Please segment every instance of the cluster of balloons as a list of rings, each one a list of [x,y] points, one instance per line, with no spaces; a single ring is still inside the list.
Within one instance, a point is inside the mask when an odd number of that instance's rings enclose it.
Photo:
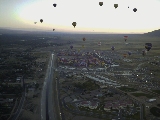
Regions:
[[[77,24],[78,23],[74,22],[72,24],[74,27],[75,29],[75,27]],[[115,10],[118,6],[118,4],[114,4]],[[99,2],[99,5],[102,6],[103,4],[103,2]],[[58,5],[55,3],[52,5],[55,7]],[[135,12],[138,10],[135,8],[132,10]],[[43,21],[43,19],[40,19],[41,24]],[[33,22],[36,24],[38,22]],[[55,30],[54,28],[53,32]],[[128,6],[128,8],[129,8],[129,7]],[[126,41],[126,40],[125,39],[125,41]]]
[[[114,4],[115,10],[118,6],[118,4]],[[103,2],[99,2],[99,5],[102,6],[103,4]],[[135,8],[132,10],[135,12],[138,10]],[[128,7],[129,9],[129,6]]]

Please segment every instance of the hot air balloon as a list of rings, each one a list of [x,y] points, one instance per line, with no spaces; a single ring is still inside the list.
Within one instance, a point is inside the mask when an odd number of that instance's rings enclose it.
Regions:
[[[127,40],[128,36],[124,36],[125,42]]]
[[[135,12],[138,10],[135,8],[132,10]]]
[[[40,19],[41,24],[43,21],[43,19]]]
[[[56,7],[58,5],[54,3],[53,6]]]
[[[99,2],[99,5],[102,6],[103,4],[103,2]]]
[[[116,48],[113,46],[110,48],[113,50]]]
[[[142,54],[144,57],[147,53],[147,51],[146,50],[142,50]]]
[[[128,55],[131,55],[131,52],[129,50]]]
[[[37,22],[34,22],[35,25]]]
[[[100,47],[101,43],[101,42],[99,42],[98,44]]]
[[[83,36],[83,41],[85,41],[86,40]]]
[[[127,57],[127,54],[123,54],[123,57]]]
[[[54,28],[53,31],[55,30]]]
[[[114,4],[115,10],[118,6],[118,4]]]
[[[73,46],[71,44],[70,48],[73,49]]]
[[[147,50],[148,51],[152,48],[152,44],[150,43],[145,43],[145,47]]]
[[[75,22],[72,23],[72,24],[74,27],[74,29],[77,23]]]

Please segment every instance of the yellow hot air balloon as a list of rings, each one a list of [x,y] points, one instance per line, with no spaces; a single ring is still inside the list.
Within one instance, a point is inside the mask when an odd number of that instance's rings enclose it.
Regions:
[[[74,27],[74,29],[77,23],[75,22],[72,23],[72,24]]]
[[[99,5],[102,6],[103,4],[103,2],[99,2]]]
[[[114,4],[115,10],[118,6],[118,4]]]

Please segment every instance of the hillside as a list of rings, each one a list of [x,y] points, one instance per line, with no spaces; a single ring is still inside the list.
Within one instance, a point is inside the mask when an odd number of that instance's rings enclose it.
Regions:
[[[158,30],[154,30],[154,31],[143,34],[144,35],[152,37],[160,37],[160,29]]]

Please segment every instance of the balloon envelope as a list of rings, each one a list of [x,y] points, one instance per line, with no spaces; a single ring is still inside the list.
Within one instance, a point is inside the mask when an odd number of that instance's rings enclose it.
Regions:
[[[114,4],[114,7],[117,8],[118,6],[118,4]]]
[[[129,50],[128,55],[131,55],[131,52]]]
[[[113,50],[116,48],[113,46],[110,48]]]
[[[148,51],[152,48],[152,44],[150,43],[145,43],[145,47],[147,50]]]
[[[138,10],[135,8],[132,10],[135,12]]]
[[[127,54],[123,54],[123,57],[127,57]]]
[[[103,2],[99,2],[99,5],[102,6],[103,4]]]
[[[128,36],[124,36],[125,42],[128,38]]]
[[[70,48],[73,49],[73,46],[71,44]]]
[[[71,24],[75,27],[77,23],[75,22],[74,22]]]
[[[53,6],[56,7],[58,5],[54,3]]]
[[[40,19],[41,24],[43,21],[43,19]]]

